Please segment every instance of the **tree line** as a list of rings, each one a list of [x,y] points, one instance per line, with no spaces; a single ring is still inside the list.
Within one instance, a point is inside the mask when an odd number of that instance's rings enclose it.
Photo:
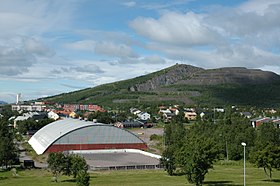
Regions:
[[[0,120],[0,166],[7,168],[14,164],[19,162],[18,157],[19,159],[19,152],[16,143],[15,138],[15,134],[12,126],[7,122],[7,118],[3,118],[1,119]]]
[[[213,168],[213,163],[216,161],[225,159],[234,160],[239,160],[243,158],[243,148],[240,143],[244,142],[247,144],[246,149],[247,158],[252,163],[258,167],[262,167],[267,176],[271,179],[273,170],[280,170],[280,129],[275,127],[273,123],[263,123],[260,127],[256,128],[252,127],[249,120],[231,113],[229,114],[225,114],[224,119],[215,121],[207,120],[209,121],[201,120],[188,128],[183,124],[174,120],[170,123],[165,125],[164,132],[164,141],[165,149],[163,152],[161,162],[169,175],[181,174],[186,175],[188,181],[197,185],[202,185],[204,178],[210,168]]]

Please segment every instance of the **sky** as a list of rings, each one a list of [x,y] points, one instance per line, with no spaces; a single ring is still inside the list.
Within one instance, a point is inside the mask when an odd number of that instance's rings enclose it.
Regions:
[[[107,83],[131,78],[143,75],[169,67],[177,63],[191,65],[208,69],[226,67],[242,67],[272,71],[280,75],[280,0],[236,0],[232,1],[216,0],[101,0],[0,0],[0,100],[13,104],[16,100],[16,94],[21,92],[22,100],[29,100],[74,91]]]

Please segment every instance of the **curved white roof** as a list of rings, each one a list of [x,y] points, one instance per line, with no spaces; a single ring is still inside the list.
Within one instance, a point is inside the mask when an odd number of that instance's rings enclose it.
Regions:
[[[34,134],[28,142],[36,152],[38,155],[44,153],[51,145],[56,143],[61,144],[69,143],[72,144],[79,143],[83,143],[80,137],[85,138],[85,143],[89,142],[90,143],[122,143],[122,142],[129,143],[145,143],[141,139],[136,136],[128,131],[109,125],[98,123],[82,121],[83,120],[65,118],[65,119],[53,122],[49,124],[42,128]]]
[[[85,127],[95,125],[105,125],[103,124],[99,124],[91,122],[87,122],[76,119],[72,119],[66,118],[65,119],[53,122],[45,126],[35,133],[28,142],[36,152],[39,156],[39,154],[43,154],[48,147],[59,138],[64,135],[74,130]]]

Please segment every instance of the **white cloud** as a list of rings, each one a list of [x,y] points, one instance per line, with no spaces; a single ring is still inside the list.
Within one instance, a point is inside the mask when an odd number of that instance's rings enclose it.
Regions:
[[[37,56],[47,57],[51,57],[56,53],[44,44],[43,43],[38,41],[33,38],[25,38],[24,41],[25,39],[24,43],[26,52],[31,53]]]
[[[130,35],[126,33],[122,32],[114,32],[95,30],[80,30],[76,31],[77,34],[84,38],[84,39],[70,43],[63,44],[65,48],[79,51],[84,51],[91,52],[102,57],[117,58],[134,58],[139,56],[137,53],[133,48],[133,46],[140,46],[141,42],[138,41]]]
[[[266,71],[272,71],[278,74],[279,76],[280,74],[280,67],[278,66],[272,66],[266,65],[260,68]]]
[[[192,1],[196,1],[194,0],[174,0],[162,2],[156,1],[158,0],[154,1],[150,0],[148,3],[146,2],[143,3],[139,6],[145,9],[152,10],[164,10],[185,5]]]
[[[74,70],[75,71],[81,73],[88,73],[99,74],[104,72],[100,67],[94,64],[90,64],[83,66],[71,67],[68,69],[70,72]]]
[[[134,7],[136,4],[136,2],[132,1],[127,2],[121,3],[125,6],[130,7]]]
[[[96,45],[95,48],[95,53],[107,56],[116,57],[137,57],[137,55],[132,49],[132,48],[124,44],[117,44],[110,42],[108,42],[104,41],[106,42],[101,42]]]
[[[38,63],[44,62],[45,58],[52,58],[56,52],[46,45],[47,40],[43,34],[54,32],[67,28],[68,24],[71,19],[71,13],[75,8],[75,1],[73,0],[65,2],[63,1],[45,1],[41,0],[35,1],[27,0],[17,1],[12,0],[8,1],[0,1],[0,49],[1,47],[0,56],[0,78],[4,76],[11,76],[15,77],[29,72],[30,67]]]
[[[280,39],[280,24],[279,20],[280,14],[280,2],[270,0],[266,2],[255,0],[257,1],[250,1],[234,8],[224,7],[213,8],[207,12],[201,13],[186,12],[188,13],[168,12],[163,13],[159,19],[148,17],[144,18],[140,17],[130,22],[130,26],[140,35],[147,39],[146,46],[147,50],[157,51],[169,58],[183,61],[186,63],[206,68],[212,68],[228,66],[242,66],[252,68],[260,68],[266,65],[271,66],[280,65],[279,45]],[[263,2],[263,7],[259,6]],[[251,9],[246,9],[246,7],[251,7]]]
[[[239,5],[238,10],[242,11],[243,12],[252,12],[256,13],[260,15],[264,15],[264,14],[267,10],[269,8],[276,5],[279,5],[279,0],[250,0],[248,1],[247,1],[240,6]]]
[[[68,48],[76,50],[81,50],[94,52],[94,49],[96,45],[96,42],[92,40],[81,40],[83,41],[78,41],[73,43],[69,43],[64,45],[67,49]]]
[[[275,29],[279,31],[280,24],[279,20],[280,12],[280,1],[279,4],[272,6],[267,7],[263,14],[261,15],[256,12],[252,11],[248,12],[237,9],[227,9],[223,10],[221,7],[222,10],[208,15],[204,20],[211,26],[217,28],[225,33],[229,34],[229,36],[248,37],[259,37],[257,36],[271,33],[271,30],[275,30]]]
[[[29,67],[30,67],[38,62],[38,57],[50,57],[54,55],[54,52],[41,42],[33,38],[23,37],[17,37],[6,40],[7,39],[1,40],[0,38],[0,41],[2,41],[0,45],[0,67],[1,65],[0,72],[0,77],[4,75],[5,76],[13,76],[24,73],[28,72]]]
[[[136,57],[138,56],[133,50],[131,47],[125,44],[120,43],[116,43],[108,41],[101,41],[99,42],[91,40],[84,40],[82,41],[78,41],[74,43],[66,44],[65,47],[77,50],[80,50],[93,52],[98,55],[101,55],[109,57],[120,57],[118,58],[127,57]]]
[[[199,50],[190,48],[170,47],[163,47],[157,46],[159,50],[164,52],[170,58],[178,60],[185,61],[186,63],[194,65],[199,67],[210,68],[216,68],[225,67],[238,66],[252,68],[261,68],[264,64],[271,65],[279,65],[280,56],[267,51],[265,51],[255,47],[246,45],[233,45],[229,46],[220,47],[212,50]]]
[[[1,46],[0,55],[0,76],[5,75],[15,75],[23,73],[28,71],[28,67],[35,63],[35,59],[34,58],[31,54],[27,54],[22,50],[14,48],[6,48],[3,46]]]
[[[122,43],[128,45],[130,45],[138,43],[140,41],[137,41],[134,37],[134,35],[131,35],[125,32],[119,31],[110,31],[100,30],[82,29],[83,30],[79,29],[81,30],[76,30],[75,33],[78,34],[78,35],[86,38],[90,41],[90,40],[98,42],[106,41],[110,41],[116,43]]]
[[[48,31],[52,31],[64,29],[69,23],[72,18],[73,18],[71,14],[75,8],[79,7],[75,2],[75,0],[65,1],[48,1],[40,0],[36,1],[24,0],[20,1],[10,0],[8,1],[0,1],[0,27],[1,31],[0,36],[10,36],[14,34],[26,35],[33,34],[41,34]]]
[[[151,55],[153,56],[147,56],[141,60],[144,61],[142,62],[149,64],[162,64],[166,63],[166,60],[165,59],[161,57],[156,55]]]
[[[185,14],[177,13],[173,12],[169,12],[162,15],[159,19],[138,17],[130,23],[130,26],[139,34],[152,40],[159,42],[176,45],[205,45],[214,43],[218,43],[220,38],[218,36],[210,27],[203,23],[203,19],[204,15],[199,15],[192,12],[189,12]]]

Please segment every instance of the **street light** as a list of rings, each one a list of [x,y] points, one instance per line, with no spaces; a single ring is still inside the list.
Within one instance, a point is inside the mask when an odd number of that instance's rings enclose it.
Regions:
[[[241,144],[244,148],[244,186],[246,186],[246,164],[245,151],[246,144],[247,143],[243,142]]]

